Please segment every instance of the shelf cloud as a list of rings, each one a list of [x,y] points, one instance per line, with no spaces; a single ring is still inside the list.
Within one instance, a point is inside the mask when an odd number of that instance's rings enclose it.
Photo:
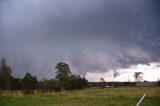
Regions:
[[[151,63],[160,61],[160,29],[160,9],[158,0],[142,0],[140,1],[126,0],[121,1],[119,0],[47,0],[0,0],[0,58],[5,57],[9,65],[11,66],[13,75],[21,77],[27,72],[30,72],[35,75],[40,79],[47,78],[52,78],[54,75],[54,68],[57,62],[63,61],[69,64],[73,73],[77,74],[86,75],[87,72],[106,72],[110,70],[115,72],[114,77],[118,76],[119,74],[117,70],[124,68],[128,68],[133,65],[142,64],[149,65]]]

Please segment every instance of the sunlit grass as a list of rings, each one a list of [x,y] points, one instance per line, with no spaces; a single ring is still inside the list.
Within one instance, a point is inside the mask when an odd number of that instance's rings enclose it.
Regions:
[[[95,88],[91,88],[80,90],[69,91],[63,92],[41,93],[37,93],[32,95],[25,95],[22,93],[1,93],[0,96],[0,106],[58,106],[56,105],[61,106],[125,106],[123,105],[130,106],[135,106],[138,101],[144,93],[147,95],[145,99],[142,103],[141,106],[160,106],[160,88],[158,87],[124,87],[119,88],[107,88],[103,89]]]

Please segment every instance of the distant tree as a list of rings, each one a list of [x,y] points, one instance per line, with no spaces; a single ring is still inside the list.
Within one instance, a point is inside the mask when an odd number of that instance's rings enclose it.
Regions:
[[[157,85],[160,86],[160,81],[159,82],[158,80]]]
[[[49,92],[54,91],[59,91],[60,90],[59,86],[58,81],[54,79],[49,79],[51,80],[44,79],[43,81],[39,81],[38,84],[39,89],[44,90],[48,92],[49,90]]]
[[[78,75],[79,76],[74,75],[70,75],[67,80],[67,84],[65,86],[65,90],[71,90],[80,89],[88,87],[88,82],[85,78],[84,76],[83,78]],[[58,91],[62,90],[60,87],[59,80],[55,79],[49,79],[51,80],[44,79],[43,81],[39,81],[38,84],[38,89],[48,91],[46,92]]]
[[[157,83],[158,86],[160,86],[160,78],[158,78]]]
[[[38,88],[38,84],[37,79],[36,77],[31,75],[30,73],[26,73],[24,77],[24,79],[23,77],[21,84],[22,82],[22,89],[27,90],[34,90]]]
[[[99,86],[102,88],[104,88],[106,85],[106,80],[105,82],[104,78],[100,78]]]
[[[78,77],[78,81],[80,85],[79,88],[79,89],[88,87],[88,80],[85,80],[87,79],[83,76],[84,77]]]
[[[133,76],[136,82],[144,81],[143,80],[143,78],[144,76],[142,72],[135,72]]]
[[[56,78],[59,82],[60,87],[62,91],[65,90],[69,83],[69,80],[71,73],[70,69],[68,64],[61,62],[60,62],[56,65],[55,70],[56,68],[56,75],[57,73]]]
[[[14,90],[20,90],[21,88],[21,79],[20,78],[16,78],[12,77],[11,84],[11,89]]]
[[[71,75],[69,79],[69,82],[67,90],[81,89],[84,88],[88,87],[88,82],[85,78],[84,76],[83,79],[80,75],[76,76],[75,75]]]
[[[11,88],[11,77],[12,79],[11,73],[11,69],[6,63],[6,61],[4,57],[1,61],[0,68],[0,89],[6,90],[10,90]]]

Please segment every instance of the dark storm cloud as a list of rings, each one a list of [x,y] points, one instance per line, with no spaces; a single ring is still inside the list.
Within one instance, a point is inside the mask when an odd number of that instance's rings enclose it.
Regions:
[[[127,68],[132,65],[137,64],[148,64],[151,62],[155,62],[160,60],[160,52],[158,49],[160,46],[160,29],[159,31],[160,23],[160,15],[158,1],[144,0],[139,1],[127,0],[122,1],[118,0],[80,0],[82,1],[74,0],[6,0],[0,1],[0,29],[0,58],[5,57],[13,68],[14,74],[20,76],[28,71],[36,75],[40,78],[52,77],[54,73],[54,67],[57,62],[61,61],[65,61],[70,64],[73,72],[79,74],[86,74],[86,72],[104,72],[110,70],[114,70],[116,74],[116,70],[120,68]]]

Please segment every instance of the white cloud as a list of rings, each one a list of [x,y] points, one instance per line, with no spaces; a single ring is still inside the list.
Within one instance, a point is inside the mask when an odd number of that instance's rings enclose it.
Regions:
[[[86,77],[89,81],[93,81],[97,82],[101,79],[99,78],[103,78],[107,81],[129,81],[127,80],[132,81],[134,81],[133,74],[136,72],[142,72],[144,75],[144,80],[149,81],[157,81],[158,79],[159,77],[160,79],[160,66],[159,68],[160,63],[150,63],[150,65],[139,64],[137,65],[132,66],[126,69],[120,69],[116,71],[119,72],[120,76],[119,74],[118,76],[114,78],[114,71],[111,70],[107,72],[101,73],[95,73],[87,72]]]

